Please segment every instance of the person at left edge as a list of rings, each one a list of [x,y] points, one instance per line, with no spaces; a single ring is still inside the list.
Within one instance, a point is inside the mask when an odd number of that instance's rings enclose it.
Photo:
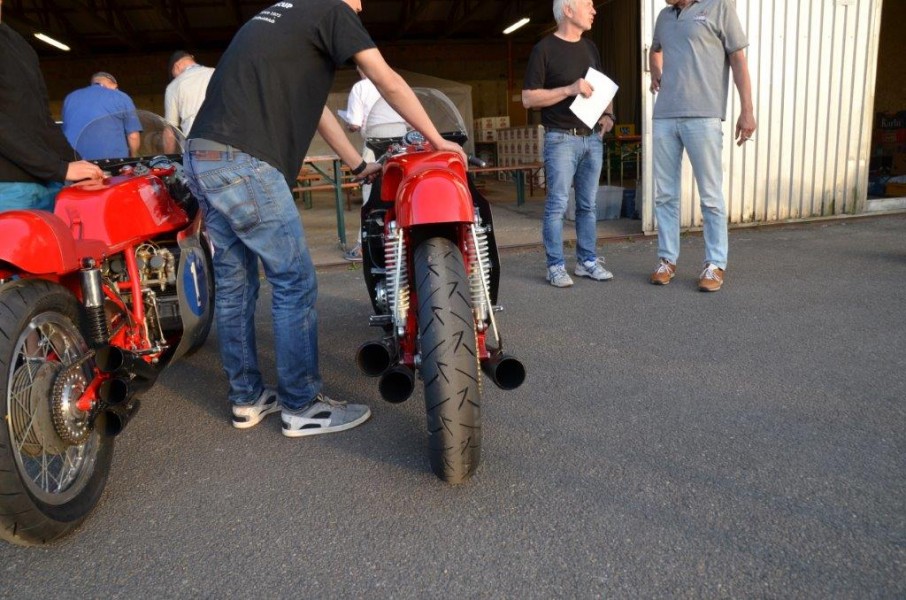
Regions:
[[[356,14],[362,10],[361,0],[293,0],[276,3],[258,13],[237,32],[216,68],[190,134],[184,161],[190,187],[198,198],[214,249],[216,293],[215,312],[222,364],[228,380],[234,427],[249,428],[282,408],[283,435],[293,437],[347,430],[364,422],[371,414],[367,406],[333,400],[323,393],[318,353],[315,271],[291,190],[316,129],[358,178],[368,178],[381,170],[378,163],[365,163],[326,104],[337,67],[353,61],[372,80],[386,100],[439,150],[455,152],[467,160],[461,146],[443,139],[402,77],[388,66]],[[258,363],[255,330],[255,306],[259,290],[259,260],[273,289],[272,307],[278,389],[265,387]]]
[[[118,82],[112,74],[105,72],[98,72],[92,75],[89,86],[71,92],[64,100],[62,112],[63,132],[70,143],[82,157],[89,160],[137,156],[139,152],[142,128],[137,116],[135,105],[130,97],[118,89]]]
[[[25,209],[53,210],[55,196],[65,181],[101,182],[103,174],[99,166],[79,159],[50,115],[46,85],[41,72],[37,55],[31,45],[2,21],[2,0],[0,0],[0,108],[0,210]]]

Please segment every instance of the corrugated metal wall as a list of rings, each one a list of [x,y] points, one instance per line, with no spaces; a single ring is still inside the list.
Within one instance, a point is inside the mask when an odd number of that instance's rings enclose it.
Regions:
[[[738,97],[731,81],[731,100],[725,125],[724,164],[724,186],[731,223],[773,222],[860,212],[866,199],[880,20],[882,0],[737,0],[737,10],[750,42],[747,54],[752,79],[755,114],[758,124],[754,143],[745,143],[741,149],[732,142],[739,111]],[[654,230],[650,124],[654,97],[643,95],[643,228],[647,233]],[[700,227],[701,217],[691,167],[686,159],[683,171],[682,226]],[[656,16],[665,5],[664,0],[642,0],[643,61],[646,62]],[[641,89],[648,90],[651,75],[644,64]]]

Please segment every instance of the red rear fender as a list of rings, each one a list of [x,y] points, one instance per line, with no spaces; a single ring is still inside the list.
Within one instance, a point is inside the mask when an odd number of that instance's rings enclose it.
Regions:
[[[5,262],[22,271],[35,274],[64,273],[79,269],[79,258],[87,256],[100,260],[107,252],[104,243],[92,240],[75,240],[71,234],[66,223],[53,213],[36,210],[13,210],[0,213],[0,261]]]
[[[398,225],[404,227],[436,223],[471,223],[474,219],[474,209],[471,196],[466,185],[461,179],[452,177],[445,171],[426,171],[406,180],[399,189],[396,210]]]

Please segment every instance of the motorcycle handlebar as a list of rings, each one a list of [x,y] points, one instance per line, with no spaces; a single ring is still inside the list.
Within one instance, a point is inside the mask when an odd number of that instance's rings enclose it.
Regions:
[[[467,157],[469,166],[474,166],[480,168],[487,167],[487,162],[483,160],[476,156],[471,155]],[[392,150],[389,150],[383,154],[374,161],[383,166],[389,158],[393,156],[394,154]]]

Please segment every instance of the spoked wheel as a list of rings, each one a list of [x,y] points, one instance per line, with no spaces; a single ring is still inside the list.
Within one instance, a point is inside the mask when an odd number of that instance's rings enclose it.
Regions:
[[[0,409],[5,421],[0,426],[0,538],[22,545],[46,543],[68,533],[80,524],[96,505],[105,485],[113,453],[113,441],[92,428],[92,415],[79,411],[76,401],[92,379],[92,363],[85,359],[87,347],[78,325],[79,307],[74,297],[62,287],[42,280],[19,280],[4,285],[0,290],[0,380],[3,384]]]
[[[481,437],[479,364],[476,349],[476,335],[468,280],[461,252],[453,242],[445,238],[432,238],[421,243],[415,250],[414,267],[418,300],[418,317],[420,336],[421,373],[424,383],[429,439],[429,452],[432,469],[439,478],[450,483],[461,483],[469,479],[480,462]]]

